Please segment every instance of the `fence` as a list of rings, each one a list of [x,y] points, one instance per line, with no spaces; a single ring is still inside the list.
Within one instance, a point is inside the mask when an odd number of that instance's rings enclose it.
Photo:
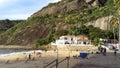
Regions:
[[[58,62],[58,59],[56,59],[45,66],[42,68],[47,68],[49,66],[50,66],[50,67],[51,68],[55,67],[56,65],[56,68],[58,68],[58,65],[66,60],[67,60],[67,68],[69,68],[69,63],[70,57],[67,57]],[[53,65],[52,64],[55,63],[55,62],[57,63]],[[52,65],[53,66],[51,66],[49,65]]]

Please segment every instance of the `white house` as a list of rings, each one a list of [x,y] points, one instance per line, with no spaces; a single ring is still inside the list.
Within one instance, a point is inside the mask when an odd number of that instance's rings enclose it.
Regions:
[[[89,45],[91,46],[91,40],[89,40],[86,36],[82,35],[75,36],[73,35],[65,35],[67,36],[62,36],[57,40],[53,43],[50,44],[53,45],[67,45],[76,46]]]

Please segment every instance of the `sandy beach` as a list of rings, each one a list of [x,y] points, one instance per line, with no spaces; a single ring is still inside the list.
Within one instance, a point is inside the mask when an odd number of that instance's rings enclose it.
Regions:
[[[27,64],[26,61],[28,57],[27,58],[28,54],[29,53],[24,54],[26,53],[14,54],[13,54],[2,56],[0,56],[0,68],[42,68],[52,61],[56,59],[57,57],[57,52],[55,51],[42,51],[41,54],[39,54],[35,53],[34,55],[33,51],[31,54],[32,60],[27,61]],[[71,68],[72,67],[79,62],[80,62],[80,60],[72,58],[72,56],[77,55],[79,55],[79,52],[75,51],[70,51],[72,52],[68,51],[59,51],[58,56],[59,54],[59,61],[69,56],[71,57],[70,60],[69,67]],[[59,68],[67,68],[67,60],[65,60],[65,61],[59,64]],[[53,66],[55,64],[54,62]],[[48,68],[51,66],[47,67]]]
[[[37,49],[36,51],[32,50],[34,51],[26,52],[20,52],[19,54],[19,52],[15,54],[13,53],[12,53],[8,55],[0,55],[0,68],[42,68],[47,65],[51,62],[55,60],[57,57],[57,51],[52,50],[46,51],[38,51],[41,53],[38,53]],[[90,52],[87,58],[83,59],[79,57],[77,58],[72,56],[79,56],[80,52],[81,51],[71,51],[67,50],[65,51],[63,50],[59,50],[58,53],[58,60],[59,62],[67,57],[71,56],[70,57],[69,64],[69,68],[120,68],[120,64],[119,66],[120,60],[120,53],[117,53],[117,56],[114,56],[113,51],[108,51],[107,49],[107,56],[103,56],[102,54],[94,54],[96,53],[92,54]],[[64,62],[60,63],[58,66],[58,68],[67,68],[68,60],[64,60]],[[29,53],[31,53],[31,60],[30,60],[26,62],[26,61],[28,58]],[[55,61],[53,64],[45,68],[49,68],[53,65],[55,65]],[[55,66],[51,67],[54,68],[55,68]]]
[[[21,52],[18,52],[7,54],[0,55],[0,68],[42,68],[48,64],[56,59],[57,59],[57,51],[55,50],[56,48],[56,47],[51,50],[45,51],[41,51],[40,49],[40,54],[37,53],[37,49],[36,51],[34,50],[23,52],[25,51]],[[73,56],[78,56],[80,52],[78,49],[80,49],[83,53],[83,51],[85,52],[89,51],[85,49],[89,49],[92,47],[73,47],[75,46],[68,48],[70,47],[65,47],[61,46],[63,47],[58,47],[59,51],[58,49],[58,60],[59,62],[67,57],[71,56],[70,57],[69,64],[69,68],[71,68],[81,61],[82,60],[84,59],[74,59]],[[63,60],[65,61],[61,63],[57,66],[60,68],[67,68],[68,60]],[[31,60],[27,61],[27,64],[26,61],[28,58],[29,52],[31,55]],[[6,47],[0,46],[3,48],[12,48],[12,46],[8,47],[10,46],[4,46]],[[18,48],[19,50],[19,46],[16,46],[15,49]],[[55,65],[55,61],[54,63],[51,65]],[[46,67],[48,68],[52,67],[51,66]],[[94,46],[93,49],[94,51]],[[53,67],[54,68],[55,66]]]
[[[69,66],[69,68],[120,68],[120,64],[119,66],[120,60],[120,53],[117,53],[117,56],[114,56],[113,51],[109,52],[108,51],[106,56],[104,56],[101,54],[92,54],[88,55],[88,59],[76,58],[76,59],[71,56],[75,55],[79,55],[79,50],[78,52],[76,51],[71,51],[73,52],[67,51],[59,51],[59,61],[65,58],[65,57],[70,55]],[[34,56],[34,60],[31,60],[26,63],[26,58],[27,54],[11,55],[8,57],[0,57],[0,61],[2,60],[2,62],[0,62],[0,67],[1,68],[42,68],[52,61],[56,59],[56,51],[43,51],[41,56],[39,58],[38,55],[32,55],[33,58]],[[58,68],[67,68],[67,61],[65,61],[63,62],[58,65]],[[10,61],[7,63],[6,63],[9,58]],[[49,66],[45,68],[50,68],[50,66]],[[18,58],[19,56],[19,59],[14,59],[17,58]],[[54,67],[56,66],[52,67],[52,68],[56,68]]]

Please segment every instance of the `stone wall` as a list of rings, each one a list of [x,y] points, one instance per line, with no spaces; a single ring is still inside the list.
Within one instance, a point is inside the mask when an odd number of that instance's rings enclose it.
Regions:
[[[58,50],[67,51],[71,50],[69,51],[75,51],[88,52],[96,52],[97,51],[97,47],[93,46],[51,46],[52,49],[55,50],[58,48]]]

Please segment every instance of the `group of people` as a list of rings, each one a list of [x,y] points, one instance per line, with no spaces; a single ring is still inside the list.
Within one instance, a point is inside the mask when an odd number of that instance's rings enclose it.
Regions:
[[[106,55],[106,48],[101,46],[98,46],[98,53],[103,54],[105,57]],[[115,57],[117,53],[117,49],[114,47],[113,48]]]
[[[98,49],[98,53],[103,54],[105,57],[106,55],[106,48],[101,46],[99,46]]]

